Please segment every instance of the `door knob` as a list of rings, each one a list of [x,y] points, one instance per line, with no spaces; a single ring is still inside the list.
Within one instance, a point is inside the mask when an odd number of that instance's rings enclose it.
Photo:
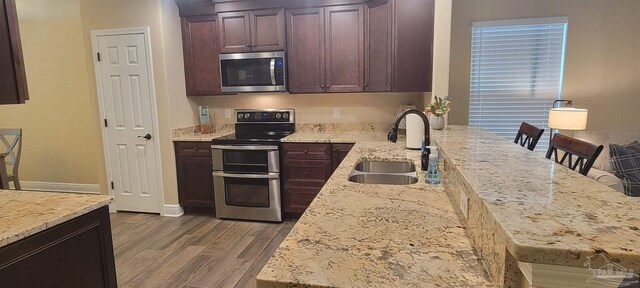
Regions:
[[[152,138],[151,134],[147,134],[144,136],[138,136],[138,138],[143,138],[147,140],[150,140]]]

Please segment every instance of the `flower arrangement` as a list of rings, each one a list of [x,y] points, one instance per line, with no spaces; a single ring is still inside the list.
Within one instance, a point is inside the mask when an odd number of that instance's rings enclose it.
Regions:
[[[434,96],[434,99],[432,99],[431,103],[428,104],[427,111],[425,112],[429,112],[438,117],[441,117],[445,115],[449,112],[451,108],[450,107],[451,101],[448,100],[448,96],[442,97]]]

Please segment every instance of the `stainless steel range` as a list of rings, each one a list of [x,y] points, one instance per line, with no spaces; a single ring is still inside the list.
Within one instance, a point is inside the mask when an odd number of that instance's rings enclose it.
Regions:
[[[267,109],[261,110],[235,109],[235,133],[212,140],[214,190],[216,206],[216,217],[225,218],[282,222],[280,172],[280,139],[292,134],[295,130],[294,109]]]

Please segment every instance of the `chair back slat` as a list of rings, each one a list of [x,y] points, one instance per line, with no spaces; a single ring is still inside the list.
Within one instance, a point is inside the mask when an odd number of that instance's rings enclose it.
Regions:
[[[525,122],[522,123],[516,136],[514,143],[518,144],[523,147],[527,147],[527,149],[533,151],[544,132],[544,129],[540,129],[536,127]]]
[[[0,141],[3,145],[0,148],[0,153],[6,153],[9,155],[5,159],[5,164],[14,166],[14,170],[18,166],[20,158],[21,148],[22,140],[21,142],[22,134],[22,129],[14,129],[0,128]]]
[[[577,171],[585,176],[587,174],[602,151],[604,147],[603,145],[597,145],[561,134],[555,134],[552,138],[547,151],[546,158],[550,160],[553,155],[555,162],[568,167],[573,170]],[[559,150],[565,153],[559,160],[559,154],[558,150]],[[568,160],[568,163],[564,163]]]

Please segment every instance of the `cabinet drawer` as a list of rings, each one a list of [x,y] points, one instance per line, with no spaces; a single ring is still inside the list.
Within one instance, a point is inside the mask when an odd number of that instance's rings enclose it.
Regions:
[[[331,153],[330,144],[304,143],[285,143],[283,146],[284,159],[304,159],[309,160],[318,159],[322,159],[331,160]]]
[[[314,199],[321,188],[317,188],[299,187],[291,186],[293,187],[285,187],[283,195],[284,207],[284,212],[303,213],[306,209]]]
[[[176,153],[178,157],[207,157],[212,158],[211,146],[211,142],[175,142],[176,148]]]
[[[306,187],[322,187],[332,174],[331,165],[331,160],[289,160],[291,159],[283,161],[284,169],[283,181],[285,185],[292,185]]]

